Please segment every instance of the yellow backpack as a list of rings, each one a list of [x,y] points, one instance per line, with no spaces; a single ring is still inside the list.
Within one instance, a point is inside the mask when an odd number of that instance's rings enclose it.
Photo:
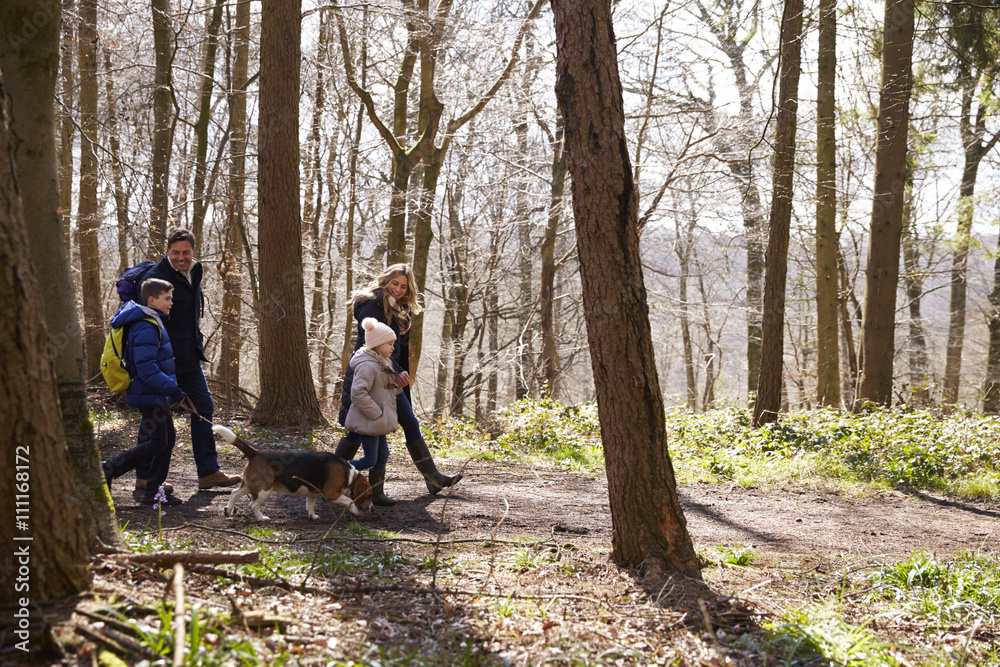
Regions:
[[[127,340],[127,326],[113,328],[107,337],[101,359],[101,373],[112,392],[125,392],[130,385],[131,376],[125,364],[124,357],[124,347]],[[142,318],[156,326],[158,333],[162,339],[162,333],[156,321],[152,318]]]

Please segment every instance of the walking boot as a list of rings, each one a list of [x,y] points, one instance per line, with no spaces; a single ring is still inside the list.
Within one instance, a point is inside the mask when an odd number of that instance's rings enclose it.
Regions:
[[[372,501],[375,506],[394,506],[399,503],[398,499],[392,498],[386,495],[384,490],[385,470],[369,470],[368,477],[372,491]]]
[[[340,439],[334,453],[338,456],[348,462],[352,461],[360,447],[360,443],[355,443],[344,437]]]
[[[460,474],[449,476],[438,471],[424,439],[422,438],[410,442],[406,442],[407,449],[417,469],[422,473],[429,493],[433,495],[438,493],[444,488],[456,484],[464,476]]]

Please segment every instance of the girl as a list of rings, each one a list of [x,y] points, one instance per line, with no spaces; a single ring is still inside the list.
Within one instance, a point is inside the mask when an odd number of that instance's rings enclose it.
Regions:
[[[397,428],[396,396],[402,392],[395,370],[390,360],[397,337],[390,327],[372,318],[366,318],[361,322],[365,335],[364,345],[352,357],[349,367],[353,372],[353,379],[350,390],[351,401],[344,425],[350,433],[359,439],[364,450],[364,457],[350,463],[358,470],[372,469],[368,478],[372,488],[372,503],[381,506],[393,506],[399,501],[389,497],[384,492],[385,473],[389,452],[386,435]]]

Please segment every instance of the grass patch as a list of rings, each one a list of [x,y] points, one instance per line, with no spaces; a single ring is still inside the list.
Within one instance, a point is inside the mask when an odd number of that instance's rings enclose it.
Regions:
[[[1000,419],[968,412],[945,417],[903,406],[891,409],[878,410],[862,415],[847,415],[830,409],[790,415],[778,422],[756,429],[750,428],[750,410],[733,408],[695,415],[677,407],[667,412],[668,444],[683,480],[731,481],[745,486],[767,486],[789,481],[828,481],[840,485],[863,484],[886,488],[909,488],[935,490],[966,498],[993,499],[1000,497]]]
[[[780,660],[777,664],[796,665],[839,665],[845,667],[866,667],[907,665],[895,653],[896,646],[878,641],[877,637],[865,627],[852,625],[845,622],[833,604],[828,603],[791,612],[782,622],[769,624],[760,645],[768,654]]]
[[[297,550],[285,545],[260,544],[260,562],[241,565],[237,570],[251,576],[285,578],[310,572],[315,576],[321,577],[363,574],[368,577],[383,577],[393,568],[407,563],[407,559],[391,550],[367,550],[345,543],[340,543],[334,548],[321,544],[318,549]]]
[[[1000,622],[1000,558],[975,554],[959,554],[954,561],[943,561],[919,551],[906,561],[893,564],[882,563],[873,571],[866,573],[862,584],[869,587],[863,598],[867,602],[886,600],[892,602],[894,607],[885,614],[895,616],[908,615],[926,619],[938,626],[985,624],[992,625]]]
[[[600,428],[595,404],[564,406],[550,399],[517,401],[491,414],[490,423],[481,428],[470,418],[461,418],[437,423],[426,429],[425,436],[435,447],[476,457],[485,460],[557,463],[579,471],[599,472],[604,470],[604,459],[600,439]]]

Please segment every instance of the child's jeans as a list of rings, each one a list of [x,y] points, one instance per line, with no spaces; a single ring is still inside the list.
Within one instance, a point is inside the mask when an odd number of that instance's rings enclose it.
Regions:
[[[351,465],[358,470],[364,470],[369,469],[385,471],[389,455],[387,435],[373,436],[358,434],[351,434],[356,438],[360,439],[364,454],[362,458],[351,461]]]

